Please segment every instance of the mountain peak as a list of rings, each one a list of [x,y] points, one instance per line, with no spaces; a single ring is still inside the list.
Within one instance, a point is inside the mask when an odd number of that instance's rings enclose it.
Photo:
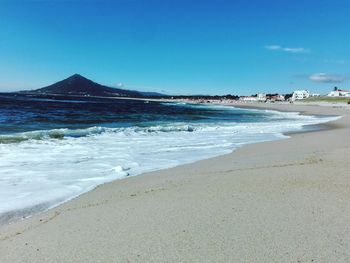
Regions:
[[[86,78],[81,75],[77,73],[74,74],[70,77],[81,77]]]
[[[77,73],[75,74],[74,74],[67,78],[67,80],[75,80],[79,79],[90,80],[85,77]]]
[[[113,96],[132,97],[139,97],[143,95],[139,92],[113,88],[99,84],[77,73],[61,81],[55,83],[49,86],[36,90],[35,92],[43,94],[52,94],[69,95],[92,96],[104,96],[109,97]]]
[[[70,77],[80,77],[85,78],[83,76],[77,73],[74,74]]]

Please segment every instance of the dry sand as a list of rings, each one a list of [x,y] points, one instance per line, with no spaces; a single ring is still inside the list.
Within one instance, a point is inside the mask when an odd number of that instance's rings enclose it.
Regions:
[[[45,213],[0,228],[0,262],[7,262],[350,262],[350,118],[350,109],[295,105],[254,105],[258,107],[271,107],[276,109],[328,115],[345,115],[341,119],[329,125],[334,129],[292,135],[292,139],[248,145],[231,154],[149,174],[109,183]]]

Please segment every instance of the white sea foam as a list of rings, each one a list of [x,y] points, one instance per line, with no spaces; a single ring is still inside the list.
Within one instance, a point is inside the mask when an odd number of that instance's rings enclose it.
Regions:
[[[98,185],[113,180],[138,175],[142,173],[174,166],[228,153],[244,144],[285,138],[283,132],[300,130],[305,125],[315,124],[330,121],[335,117],[323,118],[308,116],[302,116],[295,113],[285,113],[271,112],[271,119],[278,118],[282,120],[277,122],[233,123],[192,124],[186,123],[180,123],[147,127],[111,128],[94,127],[80,130],[63,129],[48,131],[40,131],[18,134],[28,139],[18,143],[0,144],[0,222],[20,214],[14,211],[21,211],[21,216],[31,214],[37,210],[46,209],[92,189]]]

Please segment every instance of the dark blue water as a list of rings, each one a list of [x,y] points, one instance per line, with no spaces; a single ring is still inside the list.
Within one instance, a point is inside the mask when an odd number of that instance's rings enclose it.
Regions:
[[[182,122],[189,122],[193,123],[204,122],[252,122],[263,121],[271,115],[263,112],[242,110],[234,112],[226,110],[228,108],[215,108],[156,102],[152,101],[109,99],[78,97],[80,98],[62,96],[50,97],[40,97],[18,96],[0,96],[0,134],[9,134],[40,130],[48,130],[65,128],[72,129],[82,129],[97,126],[113,128],[135,126],[144,127],[162,124]]]

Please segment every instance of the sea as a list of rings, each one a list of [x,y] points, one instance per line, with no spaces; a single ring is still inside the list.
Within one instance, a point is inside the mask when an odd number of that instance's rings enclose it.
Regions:
[[[284,133],[300,131],[313,125],[331,121],[334,117],[305,116],[295,112],[281,112],[266,110],[242,109],[230,106],[135,100],[93,98],[89,97],[49,96],[34,97],[23,95],[12,96],[0,95],[0,223],[6,223],[19,218],[24,218],[53,207],[90,190],[103,183],[139,175],[143,173],[171,167],[229,153],[246,144],[288,138]]]

